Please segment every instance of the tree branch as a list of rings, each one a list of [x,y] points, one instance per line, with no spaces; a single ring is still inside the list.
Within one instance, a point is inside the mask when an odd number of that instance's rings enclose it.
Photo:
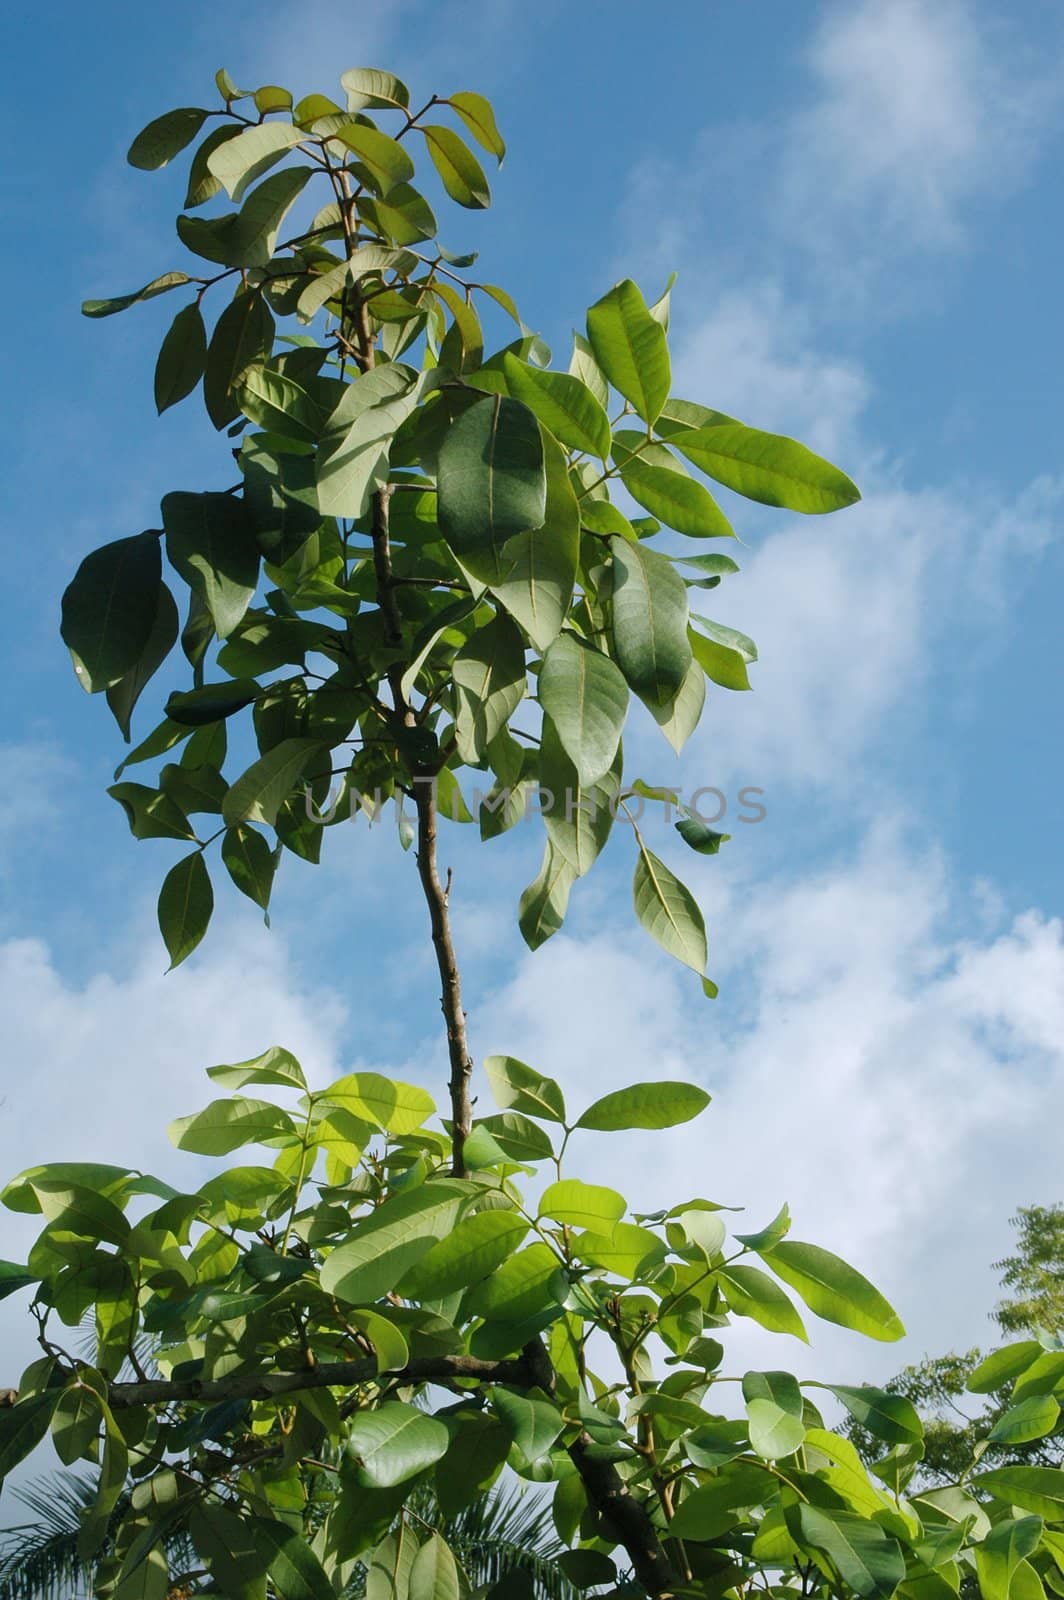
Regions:
[[[455,1176],[465,1176],[464,1146],[472,1126],[472,1100],[470,1089],[473,1067],[468,1044],[459,973],[450,924],[448,894],[439,877],[437,854],[437,805],[435,776],[415,778],[414,801],[418,819],[417,864],[423,890],[429,910],[432,936],[442,988],[441,1003],[445,1021],[450,1067],[449,1089],[452,1119],[452,1171]]]
[[[449,1382],[463,1379],[528,1388],[538,1383],[532,1364],[524,1357],[491,1362],[472,1356],[457,1355],[421,1358],[408,1363],[405,1367],[381,1373],[373,1357],[351,1362],[325,1363],[295,1371],[249,1372],[218,1379],[151,1380],[110,1384],[107,1398],[112,1410],[192,1401],[212,1403],[238,1399],[263,1400],[319,1388],[352,1388],[381,1379],[399,1385],[438,1381]]]

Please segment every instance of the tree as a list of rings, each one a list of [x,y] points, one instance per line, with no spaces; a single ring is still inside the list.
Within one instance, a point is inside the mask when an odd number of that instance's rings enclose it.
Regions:
[[[1058,1468],[1062,1461],[1057,1399],[1050,1393],[1036,1394],[1037,1403],[1028,1407],[1018,1419],[1011,1414],[1010,1383],[986,1389],[985,1374],[994,1375],[1001,1351],[988,1354],[975,1347],[962,1354],[952,1352],[907,1366],[885,1386],[888,1391],[905,1397],[924,1412],[924,1452],[919,1469],[920,1482],[942,1485],[954,1482],[988,1451],[995,1464],[1039,1464]],[[1019,1235],[1015,1253],[995,1263],[1003,1288],[1015,1291],[999,1302],[990,1316],[1004,1333],[1029,1335],[1024,1345],[1031,1351],[1058,1350],[1064,1319],[1064,1205],[1022,1207],[1011,1221]],[[873,1462],[880,1453],[875,1438],[854,1419],[848,1431],[864,1460]],[[972,1413],[973,1396],[986,1396],[981,1408]]]
[[[264,911],[280,859],[317,859],[329,826],[390,804],[427,905],[450,1066],[445,1117],[425,1088],[362,1072],[314,1088],[282,1045],[207,1072],[219,1097],[170,1128],[177,1147],[227,1164],[187,1193],[130,1167],[51,1163],[12,1180],[3,1203],[43,1221],[27,1263],[3,1266],[3,1289],[31,1288],[42,1350],[0,1418],[0,1477],[50,1434],[62,1462],[98,1464],[97,1492],[81,1523],[78,1552],[106,1600],[212,1593],[247,1600],[328,1600],[344,1593],[362,1564],[379,1600],[455,1600],[471,1587],[448,1538],[418,1523],[415,1498],[430,1483],[447,1517],[476,1502],[507,1466],[549,1495],[562,1575],[576,1587],[653,1595],[927,1595],[977,1565],[989,1600],[1027,1599],[1053,1577],[1062,1474],[1003,1482],[991,1472],[942,1496],[902,1497],[920,1452],[920,1418],[908,1402],[866,1386],[828,1391],[890,1448],[877,1480],[790,1373],[721,1370],[732,1317],[807,1337],[794,1294],[814,1315],[889,1342],[903,1333],[899,1317],[867,1279],[826,1249],[790,1238],[789,1212],[730,1240],[719,1208],[704,1198],[663,1194],[660,1209],[630,1217],[623,1194],[573,1175],[569,1156],[583,1138],[683,1124],[706,1108],[706,1093],[684,1081],[625,1085],[576,1110],[544,1067],[497,1055],[483,1065],[498,1111],[473,1118],[471,1054],[437,830],[473,816],[490,842],[534,801],[546,833],[543,868],[520,902],[519,925],[533,948],[554,933],[621,814],[631,823],[637,918],[713,994],[698,903],[637,827],[643,804],[660,807],[687,846],[713,856],[723,838],[672,793],[626,777],[621,736],[633,694],[678,749],[699,721],[706,684],[746,689],[752,642],[690,610],[690,597],[736,571],[732,560],[681,541],[729,537],[726,517],[697,471],[750,498],[801,512],[832,512],[858,498],[848,477],[798,445],[671,394],[667,292],[651,306],[627,279],[597,300],[562,372],[499,287],[463,278],[473,260],[444,252],[410,152],[423,149],[448,196],[470,209],[488,204],[488,184],[472,143],[501,160],[504,147],[488,102],[464,91],[411,110],[408,89],[388,72],[345,72],[346,105],[269,86],[247,95],[220,73],[221,109],[181,108],[154,121],[132,144],[134,166],[160,168],[212,124],[193,156],[180,240],[217,272],[168,271],[134,294],[85,304],[94,317],[185,287],[192,293],[163,341],[154,383],[160,410],[201,387],[210,420],[235,440],[238,485],[165,496],[160,528],[118,540],[87,556],[63,600],[63,634],[85,688],[104,694],[127,738],[135,703],[178,639],[178,610],[161,568],[189,592],[181,640],[193,683],[170,693],[164,718],[121,765],[164,760],[155,785],[115,779],[133,834],[190,846],[163,880],[158,917],[174,966],[201,942],[214,904],[206,851]],[[480,312],[510,316],[519,336],[487,358]],[[97,1338],[91,1363],[70,1352],[63,1332],[91,1311]],[[208,337],[201,304],[223,282],[233,291]],[[224,190],[239,209],[204,220],[189,213]],[[167,1539],[187,1527],[190,1566],[172,1570]],[[273,1164],[228,1165],[248,1145],[271,1151]],[[467,769],[490,785],[470,806],[459,783]],[[630,518],[609,496],[618,483],[647,515]],[[520,1581],[507,1571],[490,1590],[504,1600]],[[223,777],[230,733],[243,771]],[[221,818],[201,840],[191,818]]]

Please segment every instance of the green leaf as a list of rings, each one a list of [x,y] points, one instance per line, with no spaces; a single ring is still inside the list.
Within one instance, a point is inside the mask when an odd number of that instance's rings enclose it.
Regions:
[[[407,182],[414,176],[414,164],[405,148],[392,138],[376,129],[357,123],[348,123],[335,129],[329,137],[342,143],[356,155],[363,166],[377,179],[385,193],[398,184]]]
[[[1053,1395],[1033,1395],[1011,1407],[998,1419],[988,1436],[991,1442],[1010,1446],[1043,1438],[1054,1430],[1060,1417],[1060,1407]]]
[[[561,928],[564,921],[571,889],[577,875],[566,858],[548,837],[540,870],[533,882],[522,892],[519,905],[518,922],[523,938],[530,949],[535,950]]]
[[[905,1560],[900,1546],[879,1524],[843,1511],[827,1510],[808,1504],[801,1504],[788,1508],[786,1516],[793,1535],[801,1543],[827,1557],[843,1582],[858,1595],[873,1600],[887,1600],[905,1576]]]
[[[251,184],[292,149],[303,137],[302,131],[282,121],[252,127],[213,150],[208,159],[208,168],[233,200],[239,200]]]
[[[283,740],[252,764],[230,787],[223,805],[223,818],[229,827],[241,822],[262,822],[274,827],[281,807],[322,747],[319,741],[305,738],[291,738]]]
[[[242,290],[220,315],[210,341],[204,378],[204,401],[210,418],[216,428],[225,427],[239,415],[240,407],[234,396],[254,364],[268,359],[272,350],[275,322],[260,292]]]
[[[207,929],[213,910],[213,890],[201,850],[196,850],[177,863],[166,875],[158,898],[158,922],[171,962],[171,969],[182,963],[201,941]]]
[[[134,837],[140,839],[152,838],[195,839],[195,832],[181,808],[168,794],[141,784],[130,782],[123,782],[109,787],[107,793],[122,806]]]
[[[424,135],[430,156],[448,195],[458,204],[469,209],[484,209],[490,204],[490,189],[483,169],[462,138],[450,128],[442,125],[418,125]]]
[[[710,638],[692,626],[688,630],[688,638],[694,659],[708,678],[722,687],[737,691],[747,690],[751,687],[747,672],[748,657],[731,643],[726,641],[726,636],[734,631],[714,625],[714,631],[725,638]],[[734,638],[744,638],[740,634]]]
[[[563,625],[572,599],[578,559],[580,511],[569,477],[565,453],[549,434],[542,437],[546,485],[545,512],[542,526],[518,534],[509,540],[505,549],[506,575],[491,584],[491,592],[512,615],[541,653],[547,651]]]
[[[372,369],[351,383],[329,421],[319,454],[317,470],[318,504],[322,515],[360,518],[367,513],[371,495],[387,482],[390,450],[396,432],[418,403],[418,374],[410,367],[395,363]]]
[[[649,703],[648,709],[674,750],[680,754],[700,721],[706,695],[704,673],[699,663],[693,657],[691,664],[675,694],[661,704]]]
[[[264,836],[244,823],[227,828],[221,847],[221,857],[232,881],[240,891],[250,898],[264,911],[268,908],[276,864],[274,853]]]
[[[883,1297],[860,1273],[836,1256],[816,1245],[785,1240],[759,1253],[772,1271],[799,1294],[809,1309],[823,1319],[887,1343],[902,1338],[905,1330],[897,1315]]]
[[[502,369],[510,395],[527,406],[562,445],[594,455],[605,463],[611,450],[611,432],[606,412],[596,397],[580,379],[569,374],[545,371],[528,365],[507,351],[503,356]]]
[[[906,1397],[887,1392],[871,1386],[851,1387],[826,1385],[862,1427],[889,1444],[908,1444],[922,1441],[924,1436],[923,1426],[913,1404]]]
[[[30,1397],[0,1411],[0,1482],[20,1463],[27,1457],[46,1436],[62,1391],[52,1390]]]
[[[166,703],[166,714],[171,722],[190,729],[208,726],[234,715],[262,696],[264,690],[256,680],[248,678],[237,678],[214,684],[206,684],[190,691],[172,693]]]
[[[608,385],[601,369],[596,361],[590,344],[581,334],[574,332],[573,339],[574,346],[569,368],[570,373],[586,386],[604,410],[608,407],[609,399]]]
[[[335,1588],[303,1534],[285,1523],[272,1519],[245,1516],[241,1518],[257,1556],[266,1563],[272,1588],[279,1600],[335,1600]]]
[[[860,492],[845,474],[791,438],[765,432],[735,422],[687,431],[669,431],[669,441],[690,460],[718,482],[751,500],[797,512],[814,514],[832,512],[860,500]]]
[[[548,1451],[563,1430],[564,1420],[557,1408],[547,1401],[533,1398],[501,1386],[493,1386],[488,1392],[494,1411],[506,1427],[512,1441],[529,1462],[538,1460]]]
[[[243,501],[230,494],[172,492],[163,497],[162,510],[169,560],[191,588],[205,600],[219,638],[225,638],[238,626],[249,606],[258,580],[259,554]]]
[[[140,170],[156,170],[165,165],[194,139],[208,116],[208,111],[197,108],[179,108],[153,120],[135,138],[127,153],[127,162]]]
[[[689,890],[680,882],[666,865],[640,842],[633,887],[635,908],[639,921],[664,950],[699,974],[704,973],[707,957],[707,945],[705,927],[701,912]]]
[[[1058,1468],[1031,1466],[1007,1466],[977,1475],[972,1481],[976,1487],[984,1489],[998,1500],[1042,1517],[1051,1522],[1064,1522],[1064,1471]]]
[[[84,1382],[75,1381],[61,1395],[52,1421],[52,1440],[56,1453],[63,1464],[69,1466],[84,1456],[96,1439],[102,1422],[102,1414],[97,1393]]]
[[[1043,1537],[1041,1518],[1033,1516],[1019,1519],[1010,1518],[996,1524],[975,1551],[975,1561],[980,1593],[988,1600],[1021,1600],[1032,1594],[1032,1588],[1024,1585],[1020,1575],[1026,1570],[1034,1579],[1033,1595],[1041,1596],[1044,1592],[1040,1583],[1025,1559],[1035,1553]]]
[[[237,393],[239,404],[249,419],[268,431],[301,444],[316,444],[324,425],[324,416],[305,388],[280,371],[260,366],[251,366],[246,373]]]
[[[463,1184],[438,1178],[413,1190],[400,1192],[390,1197],[359,1225],[352,1238],[332,1251],[321,1268],[320,1281],[324,1291],[352,1304],[370,1304],[392,1290],[396,1282],[452,1230],[468,1195]]]
[[[206,363],[207,345],[206,331],[198,303],[194,301],[178,312],[161,346],[155,370],[154,383],[155,403],[159,414],[191,393],[202,378]]]
[[[0,1300],[5,1299],[22,1288],[38,1281],[25,1267],[6,1261],[0,1261]]]
[[[172,649],[177,639],[180,625],[176,604],[168,587],[160,582],[158,589],[156,613],[151,633],[133,667],[106,690],[106,701],[126,740],[130,738],[131,716],[143,690]]]
[[[1019,1377],[1045,1353],[1041,1344],[1036,1340],[1028,1339],[1011,1344],[987,1356],[968,1377],[965,1386],[970,1393],[992,1393]]]
[[[285,170],[266,179],[249,194],[240,211],[225,226],[221,236],[222,264],[246,267],[266,267],[273,258],[281,225],[312,175],[312,168],[302,166]],[[221,230],[220,218],[217,225]]]
[[[307,1083],[300,1064],[290,1052],[275,1045],[258,1057],[232,1065],[222,1064],[207,1069],[207,1076],[223,1087],[233,1091],[251,1084],[292,1087],[307,1091]]]
[[[456,1561],[448,1545],[438,1532],[433,1531],[417,1551],[410,1569],[408,1600],[460,1600],[464,1592]]]
[[[383,109],[396,108],[408,110],[410,101],[408,88],[399,78],[389,72],[368,68],[358,68],[345,71],[341,76],[340,82],[347,94],[349,111],[379,108]]]
[[[630,1280],[636,1277],[639,1273],[664,1261],[666,1253],[664,1244],[657,1235],[637,1225],[620,1222],[614,1225],[609,1234],[592,1231],[581,1234],[573,1245],[578,1259],[587,1263],[601,1266],[614,1273]]]
[[[403,1483],[432,1465],[444,1455],[450,1442],[446,1425],[414,1407],[398,1401],[387,1401],[375,1410],[356,1413],[350,1425],[346,1445],[347,1453],[354,1465],[354,1480],[368,1487],[385,1488]]]
[[[716,832],[700,821],[694,818],[683,818],[675,824],[675,828],[690,848],[703,855],[716,855],[719,851],[721,844],[731,839],[730,835]]]
[[[775,1460],[791,1455],[804,1442],[805,1430],[802,1420],[802,1395],[797,1382],[790,1374],[778,1372],[747,1372],[742,1385],[748,1423],[750,1442],[754,1452],[766,1460]]]
[[[397,1284],[397,1291],[404,1297],[423,1301],[440,1299],[469,1287],[492,1273],[511,1256],[528,1231],[529,1224],[518,1212],[499,1209],[479,1212],[460,1221],[450,1234],[434,1245]]]
[[[451,95],[447,101],[479,144],[501,164],[507,151],[499,132],[492,107],[489,101],[480,94],[469,91],[460,91]]]
[[[625,1198],[615,1190],[596,1185],[590,1185],[575,1179],[563,1179],[548,1186],[539,1201],[539,1218],[548,1217],[562,1223],[608,1234],[612,1225],[620,1220],[626,1209]]]
[[[560,1265],[559,1258],[547,1244],[538,1242],[524,1248],[511,1257],[492,1275],[478,1284],[469,1292],[464,1309],[473,1315],[492,1321],[512,1324],[533,1318],[555,1302],[550,1285]]]
[[[218,146],[239,135],[242,130],[239,124],[224,124],[214,128],[199,145],[193,157],[189,172],[188,186],[184,202],[184,209],[192,209],[204,204],[221,191],[221,184],[209,169],[209,157]]]
[[[527,407],[512,399],[497,395],[478,399],[453,422],[445,434],[438,455],[438,517],[443,535],[463,566],[485,582],[496,582],[508,574],[506,541],[523,531],[543,526],[546,512],[546,481],[543,446],[538,423]]]
[[[668,348],[664,330],[651,315],[637,286],[630,280],[623,280],[590,308],[587,315],[588,339],[598,365],[609,381],[649,425],[655,422],[668,396],[671,376]]]
[[[556,729],[563,748],[575,768],[581,785],[590,785],[606,773],[614,761],[627,712],[628,690],[624,677],[611,658],[567,630],[559,634],[545,654],[538,684],[539,701]]]
[[[720,1472],[707,1484],[688,1494],[680,1503],[669,1528],[672,1537],[698,1541],[715,1538],[739,1521],[738,1512],[763,1503],[774,1495],[775,1485],[767,1470],[752,1464],[740,1464]]]
[[[264,1101],[243,1097],[233,1097],[214,1101],[202,1111],[175,1120],[168,1128],[168,1136],[177,1149],[213,1156],[225,1155],[248,1144],[259,1143],[282,1136],[294,1136],[296,1131],[293,1121],[283,1109]]]
[[[556,852],[564,858],[576,876],[586,875],[603,849],[613,828],[624,753],[619,745],[609,771],[590,785],[581,785],[576,770],[562,746],[553,722],[546,715],[543,720],[539,767],[544,822],[548,837]]]
[[[475,764],[484,758],[487,748],[504,728],[526,693],[525,646],[516,625],[503,613],[499,613],[487,624],[477,630],[454,658],[451,673],[455,688],[454,732],[458,754],[463,762]]]
[[[612,625],[616,659],[630,686],[646,700],[659,706],[672,698],[683,683],[693,656],[687,635],[687,590],[668,558],[614,535],[609,542],[613,557]]]
[[[398,184],[389,191],[385,200],[376,200],[366,196],[360,200],[360,209],[375,231],[400,246],[412,245],[434,237],[437,231],[437,221],[429,204],[419,192],[407,184]]]
[[[691,537],[734,537],[733,530],[709,491],[685,472],[680,463],[665,446],[649,443],[640,435],[628,430],[618,430],[613,439],[613,455],[620,469],[622,482],[636,501],[661,522],[681,533]]]
[[[159,276],[139,290],[129,294],[105,299],[91,299],[83,302],[81,308],[83,315],[96,319],[115,314],[138,302],[149,299],[190,282],[189,274],[179,271],[170,271]]]
[[[637,1084],[609,1094],[593,1103],[577,1120],[575,1127],[603,1131],[613,1131],[633,1129],[663,1129],[687,1122],[698,1116],[710,1102],[710,1094],[698,1087],[687,1082],[656,1081]]]
[[[383,1130],[400,1136],[417,1132],[436,1109],[432,1096],[422,1087],[399,1082],[375,1073],[365,1072],[347,1075],[335,1081],[317,1096],[322,1104],[339,1105]]]
[[[729,1309],[739,1315],[748,1317],[769,1331],[789,1334],[808,1343],[808,1336],[801,1318],[786,1294],[768,1275],[753,1267],[735,1264],[717,1271]]]
[[[566,1113],[562,1091],[557,1083],[514,1057],[503,1055],[491,1055],[484,1060],[483,1067],[497,1105],[503,1110],[509,1109],[542,1120],[547,1120],[564,1125]]]
[[[115,685],[136,667],[154,633],[159,606],[161,563],[159,540],[153,532],[111,542],[91,553],[81,563],[62,600],[61,635],[71,653],[76,673],[86,692],[95,693]]]

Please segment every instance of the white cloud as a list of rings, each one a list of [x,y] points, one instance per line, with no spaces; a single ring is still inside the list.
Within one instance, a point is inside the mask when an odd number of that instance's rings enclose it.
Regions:
[[[136,948],[119,976],[103,970],[79,985],[62,976],[47,945],[31,937],[0,942],[0,1012],[5,1018],[5,1065],[0,1100],[0,1185],[28,1166],[61,1160],[86,1160],[133,1166],[191,1186],[203,1180],[202,1163],[171,1148],[165,1132],[169,1120],[203,1106],[214,1096],[203,1070],[216,1062],[245,1060],[275,1043],[293,1049],[313,1081],[323,1082],[340,1071],[339,1040],[343,1009],[335,994],[302,981],[281,938],[265,938],[244,919],[212,930],[211,958],[164,977],[165,959],[154,930],[134,929],[129,943]],[[0,1305],[0,1387],[13,1383],[32,1353],[24,1295]],[[33,1219],[3,1211],[4,1255],[14,1259],[37,1232]]]
[[[811,102],[791,120],[786,135],[779,190],[790,232],[829,256],[844,243],[864,258],[888,241],[892,249],[904,255],[916,246],[937,249],[955,245],[965,234],[965,205],[976,196],[993,196],[1016,182],[1032,154],[1049,108],[1050,89],[1043,70],[1018,54],[1015,40],[964,0],[862,0],[858,5],[835,5],[825,12],[808,54],[816,86]]]
[[[778,285],[770,282],[728,292],[696,327],[676,332],[675,392],[711,404],[756,426],[796,436],[852,473],[865,494],[862,503],[827,517],[788,517],[720,492],[740,537],[753,539],[753,548],[733,551],[744,571],[692,606],[752,636],[761,651],[750,696],[713,690],[702,727],[689,745],[684,771],[698,772],[698,782],[801,783],[839,792],[849,805],[857,784],[882,780],[853,766],[883,736],[917,742],[932,701],[927,689],[942,651],[961,642],[975,664],[1001,647],[1008,606],[1061,528],[1064,478],[1041,475],[1015,495],[976,479],[920,488],[907,485],[905,464],[887,461],[870,440],[864,415],[873,385],[860,364],[826,351],[811,318],[788,301]],[[904,710],[905,727],[885,720]]]
[[[694,984],[659,963],[638,936],[577,941],[563,936],[522,966],[482,1019],[478,1032],[489,1049],[507,1048],[572,1087],[576,1109],[600,1093],[642,1079],[688,1077],[709,1087],[716,1102],[700,1121],[672,1132],[583,1137],[570,1168],[621,1188],[639,1206],[654,1207],[698,1195],[749,1208],[739,1231],[761,1226],[789,1199],[796,1237],[819,1243],[851,1260],[891,1297],[911,1330],[903,1346],[877,1346],[816,1323],[811,1353],[745,1327],[730,1339],[743,1361],[796,1362],[801,1373],[883,1376],[926,1351],[993,1339],[985,1317],[996,1296],[989,1263],[1006,1249],[1007,1219],[1019,1204],[1058,1200],[1059,1164],[1051,1130],[1064,1114],[1064,927],[1033,912],[976,939],[958,939],[953,928],[970,920],[938,859],[913,853],[905,839],[881,832],[857,858],[811,875],[758,883],[756,895],[736,894],[714,913],[735,960],[720,1002],[707,1009]]]

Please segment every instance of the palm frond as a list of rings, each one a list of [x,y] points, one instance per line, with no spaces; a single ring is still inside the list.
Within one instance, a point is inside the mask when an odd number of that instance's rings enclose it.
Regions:
[[[87,1592],[91,1586],[88,1571],[78,1559],[77,1546],[82,1514],[95,1500],[96,1480],[73,1472],[64,1472],[13,1489],[14,1496],[32,1515],[33,1521],[0,1531],[0,1600],[68,1600],[77,1591]]]

